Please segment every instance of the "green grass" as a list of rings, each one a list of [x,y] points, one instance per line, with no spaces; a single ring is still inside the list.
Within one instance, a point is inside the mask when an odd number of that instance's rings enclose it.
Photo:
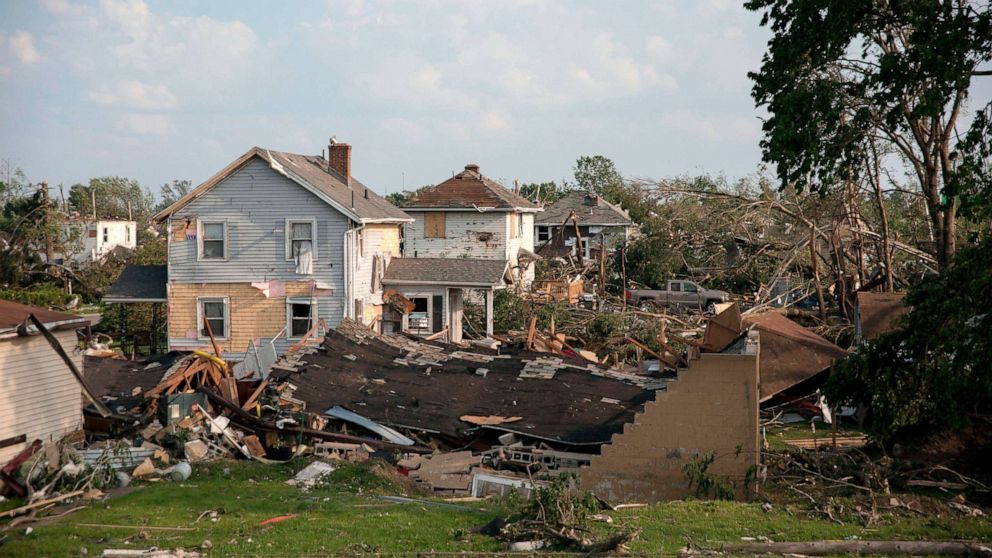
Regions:
[[[207,539],[214,545],[207,556],[288,556],[326,554],[402,554],[427,551],[500,551],[500,543],[470,531],[505,512],[500,501],[466,504],[465,509],[418,504],[395,504],[375,498],[379,494],[404,494],[404,486],[371,474],[365,466],[346,465],[334,473],[327,484],[306,493],[283,483],[306,464],[302,461],[288,465],[270,466],[240,462],[195,467],[193,477],[184,483],[155,482],[123,497],[97,503],[23,536],[21,528],[9,531],[9,541],[0,548],[0,557],[77,556],[84,546],[90,556],[98,556],[103,548],[198,548]],[[774,540],[836,539],[854,536],[865,539],[963,539],[992,540],[992,521],[988,518],[963,518],[959,515],[933,516],[888,516],[870,530],[852,522],[842,526],[813,516],[799,506],[790,511],[776,504],[770,512],[763,511],[760,505],[726,502],[683,501],[612,513],[617,524],[642,529],[641,538],[631,546],[636,553],[671,555],[690,540],[701,546],[738,541],[745,536],[766,536]],[[194,527],[195,531],[158,531],[77,526],[81,523],[183,527]],[[294,513],[300,516],[264,528],[257,524],[267,518]],[[194,522],[201,511],[219,510],[219,520]]]

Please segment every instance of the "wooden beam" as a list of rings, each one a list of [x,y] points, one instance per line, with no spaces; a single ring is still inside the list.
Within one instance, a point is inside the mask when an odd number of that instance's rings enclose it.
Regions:
[[[533,349],[533,345],[536,329],[537,318],[536,314],[531,317],[529,328],[528,332],[526,344],[526,349],[531,350]]]
[[[490,287],[486,292],[486,333],[487,337],[492,337],[494,326],[493,304],[494,294],[494,290]]]
[[[253,407],[263,391],[269,384],[268,380],[263,380],[255,390],[246,401],[242,408],[244,410],[248,410]]]
[[[29,319],[64,362],[80,385],[85,396],[91,402],[103,418],[109,417],[113,414],[106,406],[103,402],[98,399],[86,383],[83,375],[76,366],[58,341],[37,317],[33,313],[28,316]]]

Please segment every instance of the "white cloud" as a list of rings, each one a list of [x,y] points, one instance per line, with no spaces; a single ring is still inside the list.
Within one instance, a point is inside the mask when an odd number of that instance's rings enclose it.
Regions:
[[[115,128],[129,133],[141,135],[155,135],[162,136],[172,134],[175,130],[175,126],[173,120],[168,116],[156,114],[133,113],[129,113],[118,117],[115,121]]]
[[[760,125],[756,119],[730,115],[711,114],[689,109],[680,109],[664,112],[659,119],[660,125],[672,131],[683,133],[689,136],[707,141],[720,142],[728,141],[735,142],[755,142],[760,136]]]
[[[59,16],[65,16],[80,15],[83,11],[83,7],[72,3],[68,0],[41,0],[41,6],[52,15]]]
[[[9,48],[14,57],[23,65],[33,65],[41,62],[45,59],[34,46],[33,38],[31,34],[25,31],[16,31],[9,37]]]
[[[122,80],[113,88],[104,86],[90,92],[89,97],[93,102],[105,105],[122,105],[133,108],[152,110],[170,109],[177,105],[177,97],[164,84],[147,84],[134,80]]]
[[[656,35],[651,35],[645,39],[645,50],[651,57],[660,62],[666,62],[671,59],[674,50],[672,45],[666,38]]]

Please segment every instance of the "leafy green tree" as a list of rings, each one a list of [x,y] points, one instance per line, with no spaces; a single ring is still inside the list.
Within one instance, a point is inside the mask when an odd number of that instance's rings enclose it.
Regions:
[[[159,212],[167,208],[191,191],[192,187],[191,181],[187,180],[173,180],[172,182],[163,184],[160,188],[160,202],[154,208],[154,212]]]
[[[925,202],[936,240],[936,256],[943,266],[949,262],[957,243],[956,214],[960,203],[955,175],[961,170],[955,158],[959,123],[976,75],[992,75],[980,66],[992,59],[992,15],[987,4],[956,0],[919,0],[910,2],[851,0],[748,0],[746,8],[763,12],[762,23],[774,32],[759,71],[749,74],[754,83],[752,94],[757,104],[768,111],[762,144],[765,160],[774,164],[781,181],[800,189],[826,190],[859,178],[870,140],[882,141],[900,160],[891,162],[898,172],[907,165]]]
[[[622,176],[611,159],[601,155],[583,156],[578,159],[573,170],[577,188],[583,191],[590,191],[598,193],[612,203],[618,203],[617,197],[623,189],[624,181]]]
[[[92,198],[96,198],[96,216],[100,219],[127,219],[129,215],[138,223],[139,236],[149,222],[155,206],[154,198],[150,192],[134,180],[121,177],[99,177],[90,179],[87,185],[76,184],[71,187],[68,200],[71,209],[84,216],[94,215]]]
[[[549,204],[559,200],[566,195],[573,189],[570,184],[564,182],[560,184],[553,181],[538,183],[531,183],[525,184],[520,187],[520,195],[536,203]]]
[[[907,293],[906,302],[912,310],[904,317],[901,328],[864,343],[853,353],[835,364],[824,390],[827,397],[835,403],[865,406],[870,411],[869,428],[883,440],[891,440],[909,432],[957,427],[966,423],[970,414],[992,412],[992,368],[988,362],[992,349],[992,275],[989,271],[989,263],[992,259],[992,239],[986,238],[978,243],[966,245],[959,250],[951,265],[939,274],[917,284]]]

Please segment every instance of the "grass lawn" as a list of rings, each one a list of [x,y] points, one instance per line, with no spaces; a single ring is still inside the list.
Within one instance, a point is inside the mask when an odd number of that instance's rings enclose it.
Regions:
[[[0,549],[0,557],[78,556],[85,546],[89,556],[98,556],[103,548],[198,548],[208,539],[212,545],[207,556],[286,556],[332,554],[400,554],[430,551],[498,551],[502,547],[497,541],[470,531],[505,513],[502,502],[477,502],[458,507],[443,507],[414,503],[398,504],[377,499],[376,495],[398,495],[403,488],[370,473],[363,466],[345,466],[335,472],[327,486],[304,492],[283,483],[306,463],[302,462],[275,467],[239,461],[195,467],[193,477],[184,483],[159,482],[141,488],[125,496],[101,502],[24,535],[21,528],[8,531],[9,539]],[[855,536],[864,539],[975,539],[992,542],[992,520],[955,515],[937,516],[904,515],[888,516],[870,530],[852,522],[841,525],[817,518],[797,507],[790,511],[776,504],[768,513],[755,503],[684,501],[613,512],[615,523],[643,529],[640,539],[630,546],[635,553],[672,555],[689,540],[700,546],[739,541],[741,537],[766,536],[774,540],[836,539]],[[85,527],[81,523],[158,527],[185,527],[193,531],[171,531],[131,528]],[[258,524],[266,519],[288,514],[299,516],[263,527]],[[206,510],[218,510],[218,521],[196,518]]]

